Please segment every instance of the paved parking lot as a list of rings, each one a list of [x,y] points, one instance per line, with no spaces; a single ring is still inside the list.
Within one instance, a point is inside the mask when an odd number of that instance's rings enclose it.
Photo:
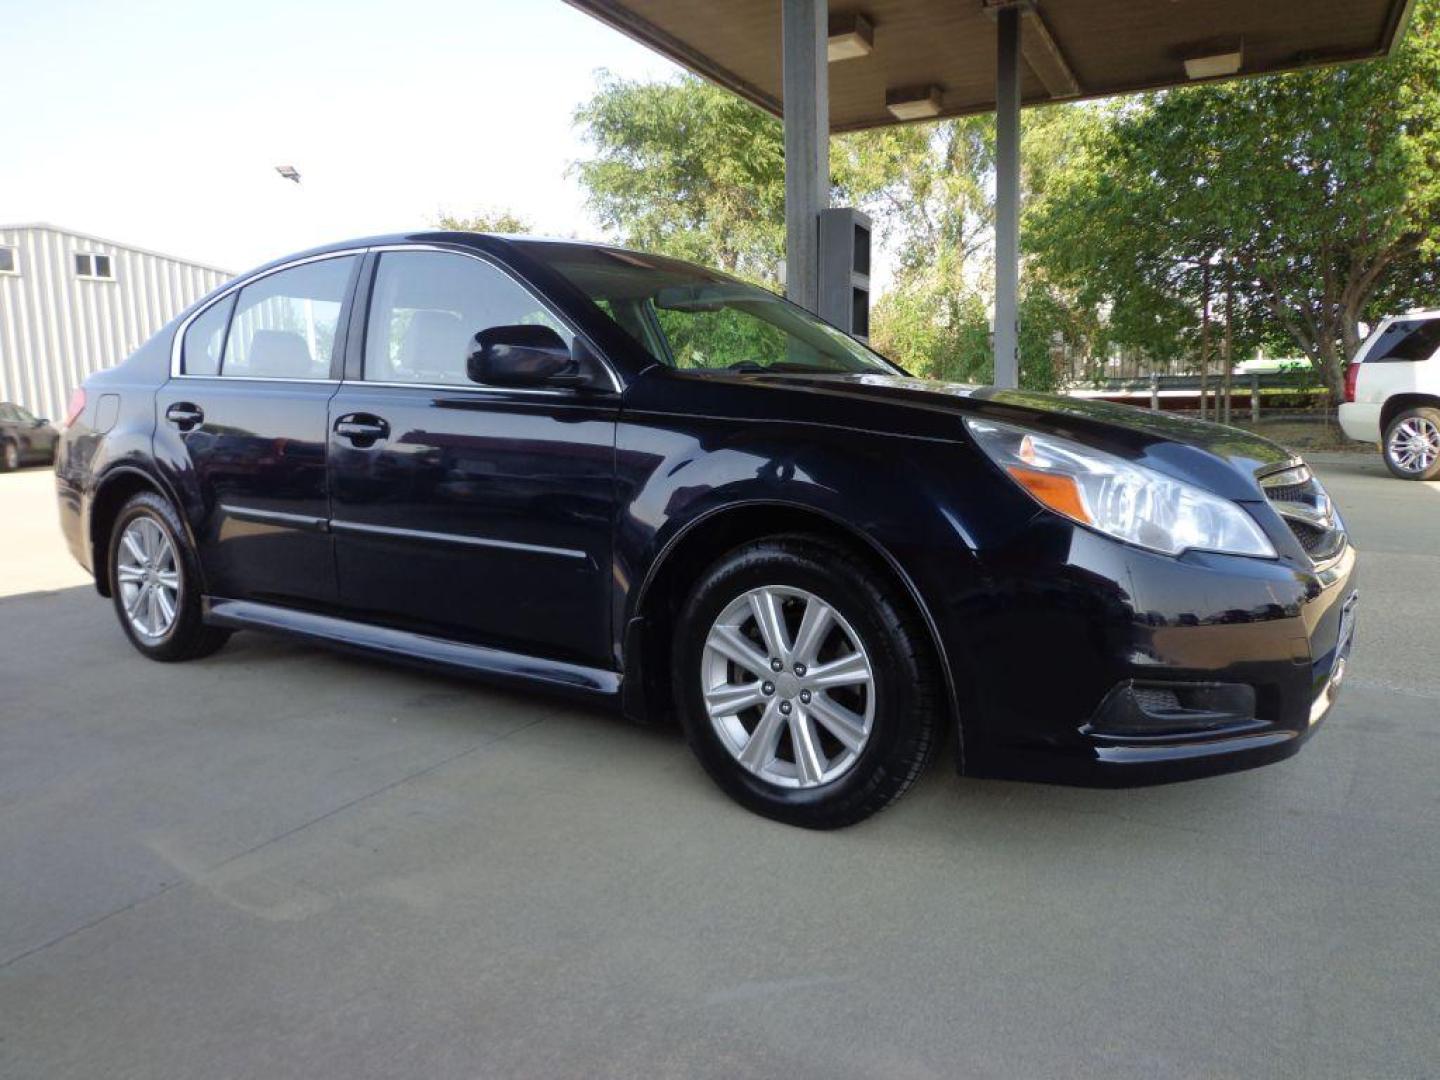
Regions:
[[[946,761],[892,810],[835,835],[793,830],[746,814],[710,785],[676,735],[637,729],[604,714],[243,634],[209,661],[168,667],[139,659],[58,546],[48,472],[0,475],[0,689],[0,1077],[91,1078],[614,1076],[1420,1077],[1440,1073],[1440,636],[1440,487],[1392,482],[1375,456],[1326,457],[1320,468],[1363,550],[1361,630],[1346,694],[1300,757],[1260,771],[1170,787],[1111,792],[956,779]]]

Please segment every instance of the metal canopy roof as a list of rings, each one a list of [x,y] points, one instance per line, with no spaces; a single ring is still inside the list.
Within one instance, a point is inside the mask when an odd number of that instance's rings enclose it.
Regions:
[[[1186,82],[1185,60],[1239,51],[1241,76],[1386,55],[1403,34],[1414,0],[1044,0],[1037,4],[995,0],[837,0],[831,5],[832,19],[860,13],[873,24],[873,48],[870,54],[829,63],[830,130],[843,131],[897,123],[886,107],[887,92],[934,86],[940,90],[940,116],[954,116],[995,110],[996,56],[994,8],[1023,5],[1022,97],[1026,104],[1154,89]],[[781,0],[567,0],[571,4],[778,116],[782,111]]]

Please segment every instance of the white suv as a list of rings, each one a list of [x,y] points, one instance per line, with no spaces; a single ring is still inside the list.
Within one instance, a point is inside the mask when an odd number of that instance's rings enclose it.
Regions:
[[[1339,422],[1350,439],[1380,444],[1387,466],[1397,478],[1412,480],[1440,480],[1440,354],[1440,311],[1426,311],[1385,318],[1362,346],[1346,372],[1344,401],[1339,407]]]

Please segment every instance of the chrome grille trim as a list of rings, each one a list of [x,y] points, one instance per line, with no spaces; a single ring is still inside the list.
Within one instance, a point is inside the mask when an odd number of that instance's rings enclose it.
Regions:
[[[1346,536],[1342,522],[1335,510],[1334,504],[1307,464],[1300,462],[1259,477],[1260,486],[1276,511],[1285,521],[1308,556],[1317,565],[1329,562],[1340,555],[1345,548]]]

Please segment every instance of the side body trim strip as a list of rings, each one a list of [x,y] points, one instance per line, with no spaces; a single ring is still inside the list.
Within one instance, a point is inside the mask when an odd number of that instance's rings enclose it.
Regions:
[[[205,597],[202,604],[206,624],[234,629],[250,629],[279,633],[338,646],[344,649],[385,656],[400,661],[438,667],[504,681],[549,688],[591,698],[618,699],[622,677],[616,672],[437,638],[421,634],[324,615],[250,601]]]

